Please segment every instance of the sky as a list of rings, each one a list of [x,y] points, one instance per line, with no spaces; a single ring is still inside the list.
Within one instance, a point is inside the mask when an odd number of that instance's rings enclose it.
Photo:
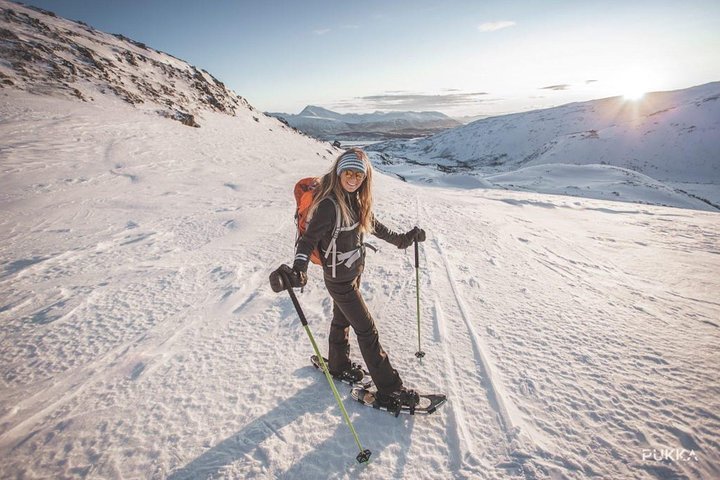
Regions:
[[[636,96],[648,91],[673,90],[720,80],[720,2],[716,0],[593,1],[390,1],[365,0],[361,2],[216,0],[204,2],[184,0],[25,0],[26,4],[38,6],[110,33],[119,33],[185,60],[210,72],[257,108],[269,112],[297,113],[307,105],[316,105],[344,113],[398,110],[439,111],[454,117],[498,115],[618,95]]]

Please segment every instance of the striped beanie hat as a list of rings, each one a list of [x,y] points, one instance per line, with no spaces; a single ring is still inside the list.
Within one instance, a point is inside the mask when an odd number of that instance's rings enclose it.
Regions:
[[[340,175],[342,171],[353,169],[352,170],[362,171],[363,175],[367,173],[367,169],[365,163],[355,152],[351,151],[346,151],[340,158],[337,165],[336,173]]]

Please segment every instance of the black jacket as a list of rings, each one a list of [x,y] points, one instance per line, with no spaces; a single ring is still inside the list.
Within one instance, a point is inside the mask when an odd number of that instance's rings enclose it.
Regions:
[[[365,253],[362,235],[357,224],[352,228],[347,228],[339,232],[336,242],[336,249],[337,261],[335,265],[335,276],[332,275],[333,256],[331,252],[326,258],[326,253],[331,244],[332,235],[336,225],[336,206],[332,199],[326,198],[320,202],[305,232],[299,239],[297,244],[295,261],[293,267],[301,272],[306,270],[309,257],[312,251],[319,246],[325,278],[338,282],[351,281],[363,272],[364,267]],[[373,227],[375,236],[398,247],[405,236],[390,230],[375,218],[373,218]],[[356,193],[346,193],[346,198],[354,215],[358,219],[358,205]]]

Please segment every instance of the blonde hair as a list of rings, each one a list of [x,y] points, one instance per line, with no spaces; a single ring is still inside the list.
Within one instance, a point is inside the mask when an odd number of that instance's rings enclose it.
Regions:
[[[347,150],[336,159],[328,172],[318,179],[317,192],[308,211],[308,223],[314,214],[320,202],[332,194],[336,199],[340,212],[343,226],[349,226],[358,221],[360,232],[364,234],[373,234],[373,219],[372,208],[373,204],[372,185],[373,168],[366,153],[357,147]],[[366,177],[357,191],[359,210],[357,219],[346,199],[345,191],[341,184],[339,175],[337,173],[337,166],[343,154],[353,152],[366,166]]]

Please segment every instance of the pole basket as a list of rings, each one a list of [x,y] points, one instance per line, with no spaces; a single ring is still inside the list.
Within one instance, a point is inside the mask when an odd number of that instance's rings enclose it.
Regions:
[[[365,449],[357,455],[356,460],[360,463],[366,463],[368,462],[371,455],[371,451],[367,449]]]

